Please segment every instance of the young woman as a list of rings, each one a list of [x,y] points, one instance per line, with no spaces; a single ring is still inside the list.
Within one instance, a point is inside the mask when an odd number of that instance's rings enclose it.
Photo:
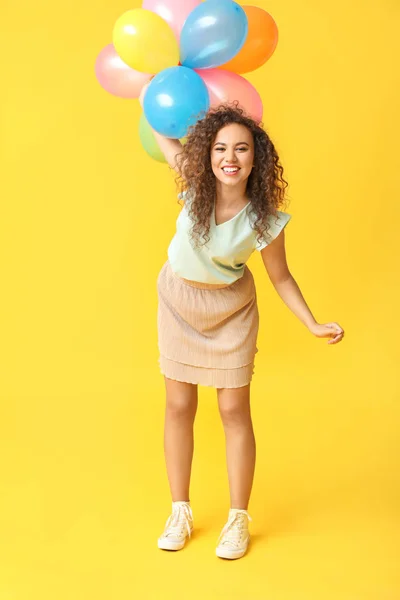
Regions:
[[[284,229],[292,216],[280,210],[287,186],[275,147],[265,130],[250,118],[234,102],[211,110],[189,130],[186,143],[182,146],[179,140],[166,138],[153,132],[170,166],[177,171],[181,199],[184,203],[177,220],[177,229],[168,249],[168,258],[158,276],[158,333],[161,371],[165,378],[166,400],[164,443],[167,472],[172,499],[172,512],[158,541],[158,548],[172,550],[182,549],[193,529],[193,516],[190,504],[189,487],[194,444],[193,427],[197,408],[199,384],[216,388],[220,413],[226,437],[227,463],[231,503],[228,517],[217,543],[216,553],[220,558],[237,559],[245,554],[250,539],[248,507],[254,474],[256,449],[250,409],[250,384],[253,372],[259,321],[256,291],[253,276],[246,263],[255,249],[260,252],[268,275],[283,301],[315,336],[333,338],[327,343],[334,344],[342,340],[344,331],[336,322],[318,324],[310,311],[286,263]]]

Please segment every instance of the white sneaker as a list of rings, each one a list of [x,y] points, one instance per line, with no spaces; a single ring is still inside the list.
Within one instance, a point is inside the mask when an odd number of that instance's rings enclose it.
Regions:
[[[158,538],[158,547],[167,550],[178,550],[184,547],[187,537],[190,537],[193,529],[193,517],[191,508],[189,502],[180,501],[172,502],[172,514],[168,517],[163,534]]]
[[[230,559],[236,559],[241,557],[246,553],[250,539],[250,535],[248,529],[248,521],[252,519],[246,510],[242,509],[230,509],[229,513],[229,517],[227,522],[222,530],[217,543],[216,554],[218,557]]]

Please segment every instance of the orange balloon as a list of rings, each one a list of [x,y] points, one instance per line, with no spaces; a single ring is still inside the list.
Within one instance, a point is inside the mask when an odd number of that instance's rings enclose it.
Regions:
[[[270,14],[261,8],[253,6],[242,6],[247,16],[248,22],[248,34],[245,42],[238,54],[225,64],[217,67],[239,73],[246,73],[255,70],[264,64],[272,55],[277,45],[278,39],[278,29],[274,20]]]

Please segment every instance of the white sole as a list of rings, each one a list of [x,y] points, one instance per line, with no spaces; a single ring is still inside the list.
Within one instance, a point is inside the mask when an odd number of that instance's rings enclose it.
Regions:
[[[225,550],[220,550],[216,549],[216,555],[221,558],[230,559],[234,559],[241,558],[246,552],[246,550],[238,552],[239,553],[228,552]]]

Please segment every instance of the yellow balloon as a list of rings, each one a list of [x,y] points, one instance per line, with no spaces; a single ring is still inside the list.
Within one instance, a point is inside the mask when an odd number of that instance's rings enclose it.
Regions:
[[[126,64],[137,71],[154,74],[166,68],[178,65],[179,61],[179,48],[173,31],[166,21],[157,14],[145,9],[137,8],[126,12],[119,17],[114,26],[113,33],[113,44],[117,53]]]

